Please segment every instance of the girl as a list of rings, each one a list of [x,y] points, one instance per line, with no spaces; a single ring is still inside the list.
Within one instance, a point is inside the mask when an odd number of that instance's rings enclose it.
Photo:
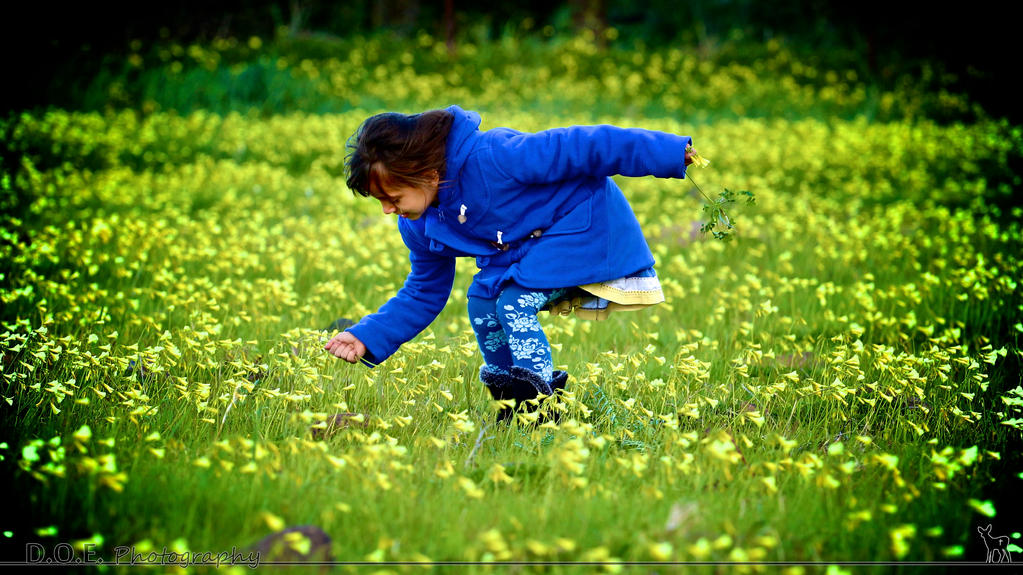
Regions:
[[[514,400],[514,405],[564,389],[568,374],[553,370],[550,346],[536,316],[541,309],[584,312],[599,319],[612,309],[629,309],[664,302],[653,267],[654,260],[636,218],[612,175],[684,178],[690,160],[691,138],[666,133],[609,126],[580,126],[525,133],[506,128],[479,131],[480,115],[453,106],[416,115],[388,113],[369,117],[349,140],[346,161],[347,185],[353,192],[379,200],[385,214],[398,214],[398,228],[410,253],[411,270],[401,290],[377,311],[328,341],[324,349],[349,362],[381,363],[431,323],[443,308],[452,288],[456,257],[475,257],[479,269],[468,290],[468,314],[484,359],[479,378],[496,399]],[[511,416],[512,408],[504,408],[497,418]]]

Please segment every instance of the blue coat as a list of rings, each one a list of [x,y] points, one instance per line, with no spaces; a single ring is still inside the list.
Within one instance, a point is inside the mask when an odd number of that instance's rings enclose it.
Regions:
[[[347,330],[367,346],[366,361],[378,365],[429,325],[442,310],[452,290],[456,257],[475,257],[479,268],[467,296],[495,298],[504,282],[511,281],[528,288],[570,287],[620,278],[653,267],[654,260],[636,218],[623,193],[610,176],[685,178],[684,152],[691,138],[655,131],[607,126],[580,126],[527,133],[499,127],[481,133],[479,114],[451,105],[454,120],[446,145],[446,169],[436,202],[416,221],[398,217],[398,228],[410,253],[411,271],[399,292],[378,310]]]

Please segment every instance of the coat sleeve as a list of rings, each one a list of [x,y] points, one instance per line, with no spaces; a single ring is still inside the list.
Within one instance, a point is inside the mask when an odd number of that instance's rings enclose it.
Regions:
[[[401,289],[376,312],[363,318],[359,323],[347,329],[367,347],[363,362],[371,367],[386,360],[403,344],[413,338],[428,326],[444,308],[451,291],[455,274],[455,258],[430,252],[427,241],[412,225],[399,218],[399,227],[403,240],[410,251],[411,269]]]
[[[684,178],[686,170],[684,158],[686,149],[692,138],[663,132],[634,128],[622,128],[606,125],[559,128],[533,133],[514,133],[491,147],[494,163],[507,177],[523,184],[540,184],[585,177],[600,177],[618,175],[633,177],[653,176],[668,178]]]

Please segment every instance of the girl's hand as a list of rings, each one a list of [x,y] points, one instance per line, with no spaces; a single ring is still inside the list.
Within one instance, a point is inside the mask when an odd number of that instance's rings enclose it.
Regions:
[[[325,349],[333,355],[350,363],[357,363],[365,354],[367,350],[364,344],[349,332],[345,331],[338,334],[329,340],[325,345]]]
[[[686,147],[684,158],[685,167],[694,164],[698,167],[703,168],[709,165],[710,161],[705,158],[690,145]]]

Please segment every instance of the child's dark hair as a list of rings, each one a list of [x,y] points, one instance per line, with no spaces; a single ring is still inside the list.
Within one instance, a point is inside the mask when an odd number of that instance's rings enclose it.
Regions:
[[[385,113],[372,116],[364,122],[346,144],[347,152],[345,163],[346,184],[355,193],[368,197],[371,182],[375,180],[418,187],[430,181],[434,169],[443,179],[446,165],[445,149],[447,137],[453,121],[453,115],[445,110],[434,110],[423,113],[410,115],[395,113]]]

